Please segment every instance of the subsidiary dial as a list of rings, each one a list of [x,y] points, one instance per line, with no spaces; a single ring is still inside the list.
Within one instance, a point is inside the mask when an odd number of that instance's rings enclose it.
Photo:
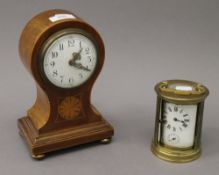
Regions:
[[[168,135],[167,139],[169,143],[173,144],[177,144],[180,140],[179,136],[177,134],[173,133],[172,133]]]

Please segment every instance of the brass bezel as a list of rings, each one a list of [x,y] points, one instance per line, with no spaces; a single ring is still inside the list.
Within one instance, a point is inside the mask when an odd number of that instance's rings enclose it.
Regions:
[[[99,48],[96,41],[95,40],[89,33],[84,30],[77,28],[66,28],[52,34],[43,44],[41,48],[41,50],[39,56],[40,56],[39,61],[39,71],[43,80],[48,84],[60,89],[74,89],[79,87],[85,84],[91,78],[95,71],[98,64],[99,52]],[[68,87],[64,87],[58,86],[51,82],[46,75],[43,66],[44,58],[46,53],[48,49],[51,45],[54,42],[61,37],[69,34],[80,34],[88,38],[94,44],[96,51],[97,57],[96,64],[93,71],[88,78],[81,83],[76,86]]]
[[[205,100],[209,93],[208,89],[204,86],[202,84],[190,81],[184,80],[167,80],[169,81],[165,81],[158,83],[155,87],[155,91],[156,91],[158,96],[159,96],[167,101],[178,104],[187,105],[192,104],[196,104],[200,102]],[[176,84],[179,83],[184,85],[188,85],[192,87],[193,87],[194,90],[192,91],[183,91],[177,90],[170,88],[167,87],[174,84]]]
[[[184,80],[170,80],[158,83],[155,87],[155,91],[157,92],[157,100],[156,115],[155,126],[154,137],[152,141],[151,148],[152,152],[158,157],[164,160],[172,162],[181,163],[189,162],[196,159],[200,156],[201,152],[201,132],[203,115],[204,103],[205,98],[207,97],[209,93],[208,89],[204,86],[198,83]],[[194,138],[194,142],[193,146],[185,148],[175,147],[163,144],[161,140],[162,134],[162,119],[163,107],[165,102],[169,102],[180,105],[189,105],[193,104],[197,105],[197,112],[195,129]],[[168,86],[177,83],[183,84],[185,85],[189,85],[193,87],[193,92],[181,91],[169,88],[168,90]]]

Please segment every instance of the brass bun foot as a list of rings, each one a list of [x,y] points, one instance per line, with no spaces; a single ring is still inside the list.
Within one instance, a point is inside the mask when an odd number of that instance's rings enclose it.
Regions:
[[[151,149],[154,155],[163,160],[176,163],[183,163],[190,162],[199,158],[201,154],[201,150],[199,149],[192,149],[183,150],[170,148],[164,147],[160,145],[155,145],[153,142],[151,148]]]
[[[44,158],[45,156],[45,154],[41,154],[37,155],[32,154],[32,158],[36,160],[40,160]]]
[[[106,138],[99,141],[103,144],[107,144],[111,142],[111,138]]]

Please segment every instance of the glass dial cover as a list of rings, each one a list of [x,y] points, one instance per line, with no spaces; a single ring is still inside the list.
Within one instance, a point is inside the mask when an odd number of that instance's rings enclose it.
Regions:
[[[78,33],[68,33],[60,36],[52,41],[48,47],[43,55],[43,71],[45,75],[50,82],[56,86],[63,88],[71,88],[76,87],[82,84],[88,80],[94,71],[97,63],[97,53],[96,48],[94,44],[91,39],[82,34]]]
[[[196,121],[197,105],[179,105],[167,102],[165,102],[164,107],[164,109],[162,119],[162,128],[163,132],[162,135],[162,139],[164,143],[170,146],[182,147],[183,148],[192,146],[194,142],[195,126]]]

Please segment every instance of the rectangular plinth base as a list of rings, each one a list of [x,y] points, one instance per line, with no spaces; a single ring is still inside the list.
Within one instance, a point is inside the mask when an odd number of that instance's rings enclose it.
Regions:
[[[85,124],[75,127],[59,130],[57,131],[44,134],[38,134],[29,118],[30,117],[24,117],[18,120],[18,128],[19,126],[20,133],[25,140],[26,141],[31,153],[34,158],[39,158],[45,154],[46,153],[78,145],[96,141],[111,138],[113,135],[113,129],[111,125],[103,119],[101,121]]]

